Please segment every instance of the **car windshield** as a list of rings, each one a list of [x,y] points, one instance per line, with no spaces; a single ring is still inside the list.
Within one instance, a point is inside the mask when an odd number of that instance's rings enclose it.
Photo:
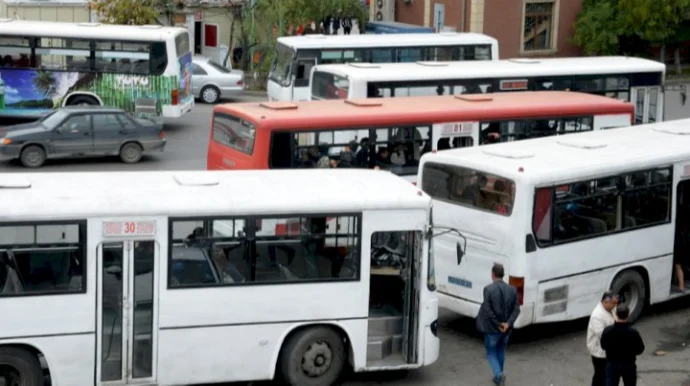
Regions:
[[[42,118],[40,121],[42,125],[49,129],[53,129],[65,119],[69,114],[69,112],[62,110],[58,110]]]
[[[222,73],[231,73],[231,71],[220,64],[210,60],[206,63],[208,63],[208,65],[212,67],[218,71]]]

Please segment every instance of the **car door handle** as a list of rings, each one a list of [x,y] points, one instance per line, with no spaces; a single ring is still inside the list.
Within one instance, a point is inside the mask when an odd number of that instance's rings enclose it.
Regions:
[[[71,133],[76,133],[80,130],[74,129],[70,130]]]

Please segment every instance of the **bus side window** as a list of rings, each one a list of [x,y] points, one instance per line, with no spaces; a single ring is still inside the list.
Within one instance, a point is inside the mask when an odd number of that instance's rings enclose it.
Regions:
[[[532,228],[539,244],[550,244],[552,237],[552,226],[551,222],[552,216],[552,208],[553,192],[552,188],[541,188],[536,190],[535,195],[535,203],[533,217],[533,223]]]

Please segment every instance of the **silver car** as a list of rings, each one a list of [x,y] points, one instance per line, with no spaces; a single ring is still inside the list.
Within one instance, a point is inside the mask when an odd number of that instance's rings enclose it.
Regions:
[[[192,91],[195,97],[209,104],[217,103],[222,98],[228,98],[242,96],[244,89],[244,72],[240,70],[234,70],[228,69],[217,63],[205,57],[195,56],[192,62]]]

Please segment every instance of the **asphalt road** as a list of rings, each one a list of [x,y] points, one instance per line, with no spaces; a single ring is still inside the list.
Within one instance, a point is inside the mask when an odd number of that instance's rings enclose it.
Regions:
[[[509,346],[506,368],[507,384],[513,386],[565,386],[590,384],[591,362],[585,346],[586,320],[572,322],[535,326],[515,333]],[[440,359],[428,368],[406,372],[356,374],[347,377],[342,386],[397,385],[444,386],[472,386],[491,385],[489,368],[484,357],[483,340],[476,334],[473,321],[441,310],[439,331],[442,342]],[[645,341],[648,350],[638,359],[639,385],[690,386],[690,298],[651,308],[637,325]],[[199,104],[193,112],[177,120],[167,122],[168,143],[165,152],[147,157],[137,165],[124,165],[116,158],[70,161],[50,161],[39,171],[167,170],[204,170],[209,132],[211,106]],[[667,118],[689,117],[690,105],[681,106],[677,95],[667,99]],[[0,163],[0,172],[23,172],[28,171],[15,163]],[[245,97],[243,101],[264,99],[260,97]],[[666,353],[661,356],[653,355],[658,349]],[[270,383],[253,383],[254,386],[274,385]],[[231,386],[243,386],[248,384],[242,383]]]

